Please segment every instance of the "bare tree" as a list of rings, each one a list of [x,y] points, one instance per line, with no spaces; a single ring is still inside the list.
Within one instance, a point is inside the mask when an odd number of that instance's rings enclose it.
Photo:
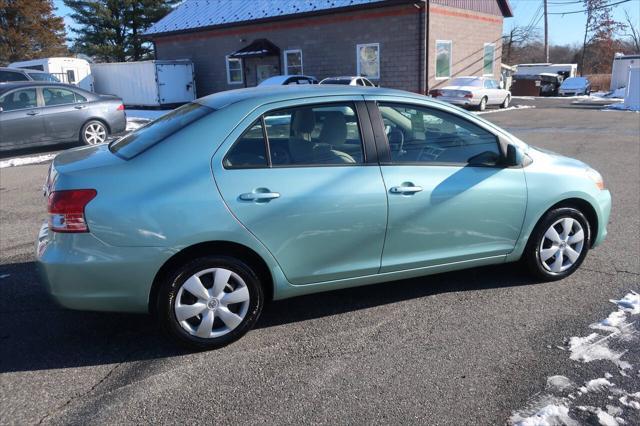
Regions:
[[[507,33],[503,35],[503,47],[504,63],[509,64],[516,55],[516,51],[520,50],[523,46],[532,44],[539,40],[539,34],[537,30],[530,27],[520,26],[513,25]]]
[[[640,53],[640,29],[636,23],[632,19],[629,14],[627,10],[625,10],[626,31],[624,35],[629,38],[634,49],[636,53]]]

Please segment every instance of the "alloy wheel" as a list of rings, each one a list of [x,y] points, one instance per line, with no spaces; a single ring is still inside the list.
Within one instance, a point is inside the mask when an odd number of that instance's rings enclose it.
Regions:
[[[555,273],[560,273],[569,269],[577,262],[584,247],[585,233],[583,228],[579,221],[570,217],[564,217],[554,222],[545,233],[540,244],[539,253],[539,259],[543,267],[548,271]]]
[[[84,139],[88,144],[93,145],[103,143],[106,139],[107,134],[106,129],[102,124],[96,122],[92,122],[85,128],[84,135]]]
[[[230,270],[222,268],[211,268],[195,273],[182,284],[176,295],[174,309],[175,317],[182,328],[191,335],[204,339],[220,337],[225,335],[240,325],[247,315],[250,302],[250,293],[245,281],[237,274]]]

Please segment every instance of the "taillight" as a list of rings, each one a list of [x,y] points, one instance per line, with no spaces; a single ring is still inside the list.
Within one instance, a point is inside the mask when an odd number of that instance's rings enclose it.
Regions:
[[[117,108],[117,111],[124,111],[125,109],[124,104],[120,104]]]
[[[443,93],[439,90],[431,90],[430,93],[431,96],[434,97],[438,97],[443,95]]]
[[[473,98],[473,94],[472,92],[468,92],[465,94],[464,95],[465,98],[469,98],[469,99]]]
[[[48,199],[49,229],[54,232],[73,233],[88,232],[88,228],[84,214],[84,210],[87,204],[97,195],[97,191],[93,189],[82,189],[78,190],[71,190],[55,191],[51,193]]]

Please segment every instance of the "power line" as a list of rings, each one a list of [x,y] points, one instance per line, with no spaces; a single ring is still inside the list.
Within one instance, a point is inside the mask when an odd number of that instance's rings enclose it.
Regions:
[[[618,1],[618,2],[605,5],[595,8],[576,11],[564,12],[554,12],[548,14],[552,15],[565,15],[581,13],[585,13],[591,11],[602,9],[614,6],[631,1],[632,0],[621,0],[623,1]]]

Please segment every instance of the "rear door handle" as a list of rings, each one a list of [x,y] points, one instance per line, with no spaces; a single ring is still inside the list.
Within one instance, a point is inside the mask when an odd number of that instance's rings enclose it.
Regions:
[[[276,192],[271,192],[267,190],[263,192],[256,189],[256,192],[246,193],[240,194],[239,198],[244,201],[249,201],[264,202],[279,198],[281,194]]]
[[[77,105],[73,107],[76,109],[83,109],[87,107],[83,105],[82,105]]]
[[[399,186],[391,187],[390,190],[391,193],[400,194],[413,194],[419,192],[420,192],[424,189],[422,187],[413,185],[412,183],[403,183],[403,184]]]
[[[39,113],[35,111],[30,111],[26,113],[26,115],[33,116],[37,115]]]

